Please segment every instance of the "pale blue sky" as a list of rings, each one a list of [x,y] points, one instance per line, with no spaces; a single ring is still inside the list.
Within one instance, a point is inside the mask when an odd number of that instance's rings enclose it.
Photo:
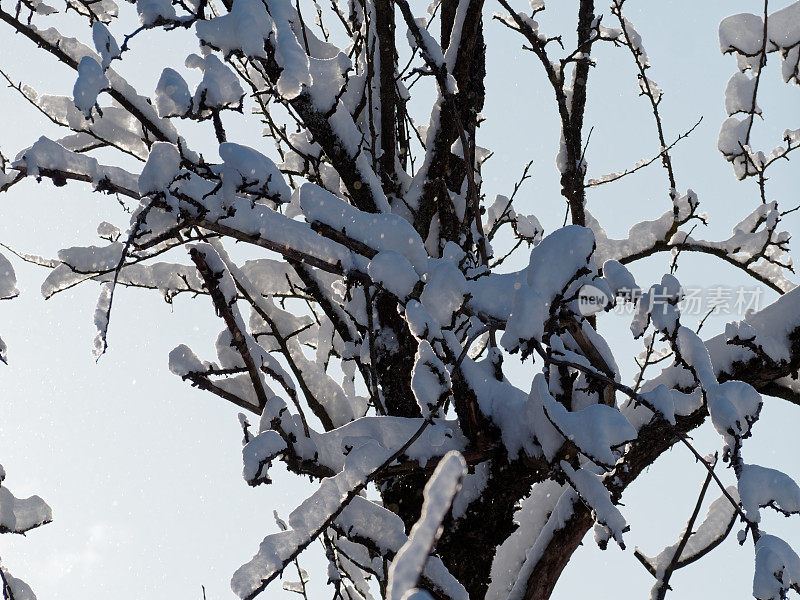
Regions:
[[[186,385],[167,371],[167,353],[182,342],[210,358],[220,325],[207,298],[179,298],[170,307],[152,292],[122,290],[115,300],[107,354],[96,366],[90,355],[97,286],[83,285],[45,303],[37,291],[46,273],[16,261],[22,297],[0,305],[0,333],[9,345],[10,367],[0,369],[4,411],[0,432],[0,461],[8,471],[7,486],[18,495],[40,494],[53,506],[55,522],[22,538],[0,537],[0,556],[11,571],[31,584],[40,598],[199,599],[204,584],[209,600],[233,598],[227,583],[233,570],[250,557],[265,534],[274,531],[273,508],[285,515],[311,488],[295,479],[277,476],[275,485],[251,489],[241,479],[240,437],[236,408]],[[628,16],[638,27],[652,62],[651,76],[666,92],[661,106],[668,139],[686,130],[702,115],[705,122],[673,152],[679,189],[694,188],[713,223],[702,236],[721,240],[759,202],[754,182],[737,183],[730,167],[716,151],[716,136],[724,115],[722,93],[736,64],[718,51],[717,24],[728,13],[762,10],[758,2],[745,0],[704,2],[628,0]],[[488,1],[486,19],[489,69],[487,103],[479,143],[496,152],[485,168],[484,192],[509,194],[525,162],[534,159],[533,177],[520,193],[519,211],[536,214],[550,232],[564,217],[554,161],[558,138],[552,94],[533,55],[520,51],[522,39],[488,17],[500,5]],[[623,511],[631,526],[627,552],[597,550],[590,536],[560,580],[554,598],[639,599],[647,595],[652,580],[631,554],[636,544],[651,554],[674,542],[691,510],[704,473],[682,448],[675,448],[625,494]],[[61,247],[93,243],[99,221],[126,222],[114,200],[73,184],[63,189],[30,181],[0,198],[0,239],[21,250],[52,256]],[[595,128],[587,154],[590,176],[620,170],[658,151],[649,105],[639,97],[631,56],[610,46],[598,49],[598,66],[591,74],[586,126]],[[637,175],[589,193],[589,207],[611,234],[621,237],[636,220],[656,217],[668,208],[665,173],[655,164]],[[750,598],[752,545],[739,548],[732,537],[703,561],[675,575],[673,599]],[[799,409],[770,399],[744,457],[800,476],[798,439],[789,423]],[[0,66],[44,92],[69,94],[75,75],[35,50],[27,41],[0,26]],[[795,113],[799,90],[783,84],[773,55],[760,103],[768,119],[755,138],[767,149],[777,144],[783,129],[799,127]],[[53,127],[6,89],[0,90],[0,148],[11,155],[44,133],[57,136]],[[162,66],[178,66],[189,51],[167,41],[191,36],[150,33],[136,41],[147,59],[138,64],[124,62],[121,71],[146,91],[153,90]],[[685,286],[748,283],[740,275],[710,259],[686,256],[677,274]],[[618,361],[628,374],[638,345],[629,341],[623,319],[610,316],[601,325],[619,350]],[[574,30],[574,2],[553,0],[540,21],[549,34]],[[799,201],[789,166],[776,169],[767,194],[787,209]],[[650,285],[667,267],[669,257],[660,255],[635,270],[641,285]],[[765,525],[779,528],[799,548],[800,528],[789,520],[769,516]],[[720,440],[708,427],[695,436],[702,453],[719,448]],[[324,587],[324,573],[313,558],[303,560],[315,586]],[[230,122],[232,140],[259,143],[241,123]],[[510,374],[517,382],[531,381],[530,363]],[[705,332],[718,333],[726,318],[709,319]],[[800,229],[796,213],[784,223],[791,232]],[[411,3],[421,15],[428,1]],[[329,597],[329,591],[320,591],[311,598]]]

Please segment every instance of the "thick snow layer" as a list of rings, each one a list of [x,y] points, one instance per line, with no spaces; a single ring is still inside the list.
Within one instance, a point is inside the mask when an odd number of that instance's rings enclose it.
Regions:
[[[244,91],[236,74],[216,56],[212,54],[202,57],[195,54],[190,54],[185,61],[186,67],[202,70],[203,78],[196,90],[193,99],[193,109],[197,112],[202,113],[203,109],[219,109],[238,106],[244,95]]]
[[[107,27],[101,22],[97,20],[92,27],[92,31],[93,41],[96,49],[102,58],[102,66],[104,70],[107,68],[112,60],[120,56],[120,49],[115,39],[109,31]]]
[[[0,487],[0,533],[9,532],[22,533],[39,526],[52,520],[52,512],[50,508],[41,497],[35,495],[24,499],[17,498],[5,487]]]
[[[309,71],[309,58],[301,44],[293,27],[298,19],[298,15],[288,0],[269,0],[267,6],[274,23],[274,54],[275,60],[282,69],[277,85],[279,94],[288,100],[300,95],[304,87],[311,85],[311,77]]]
[[[459,452],[450,452],[442,458],[423,492],[424,499],[420,518],[412,528],[408,540],[398,552],[389,570],[388,589],[388,600],[402,600],[408,591],[416,587],[423,570],[440,532],[440,528],[466,473],[466,462]]]
[[[743,154],[742,146],[747,146],[747,133],[752,117],[748,117],[743,118],[731,117],[723,122],[720,129],[718,140],[718,150],[731,161],[731,157],[739,156]],[[737,174],[741,179],[741,174],[737,170]]]
[[[616,542],[624,549],[623,534],[628,528],[625,520],[618,508],[611,501],[608,489],[604,486],[600,476],[592,472],[586,467],[575,470],[567,461],[563,461],[559,464],[571,485],[592,510],[596,521],[608,528]]]
[[[755,84],[756,79],[742,72],[737,72],[732,76],[727,85],[725,92],[725,103],[726,111],[729,116],[733,115],[739,112],[761,114],[761,109],[753,105]]]
[[[169,355],[169,369],[174,374],[182,377],[192,373],[197,373],[205,371],[207,367],[188,346],[181,344],[172,350]]]
[[[506,320],[513,311],[516,292],[521,289],[523,285],[527,285],[527,268],[513,273],[499,274],[494,273],[468,281],[470,298],[467,304],[474,312],[482,316],[493,318],[499,320]]]
[[[219,207],[212,204],[212,199],[208,198],[208,208],[219,217],[219,223],[248,236],[253,236],[267,240],[276,248],[288,248],[320,260],[347,271],[354,267],[354,257],[347,248],[314,232],[308,224],[290,219],[276,211],[260,204],[252,205],[250,201],[238,198],[233,206],[235,215],[222,217]]]
[[[152,147],[146,163],[138,180],[138,187],[140,194],[145,195],[160,193],[165,193],[176,176],[180,168],[181,157],[177,147],[169,142],[155,142]]]
[[[34,145],[20,153],[12,166],[25,168],[29,176],[36,177],[41,177],[40,170],[60,171],[88,177],[95,188],[104,181],[108,181],[125,189],[138,190],[137,177],[120,168],[101,165],[92,157],[69,151],[57,143],[43,136]]]
[[[60,250],[58,254],[59,259],[75,271],[81,273],[87,273],[112,269],[116,267],[122,255],[123,248],[123,244],[116,242],[107,246],[101,247],[94,246],[69,248]]]
[[[800,289],[795,289],[779,297],[776,301],[757,312],[749,314],[741,322],[749,327],[757,335],[756,344],[771,347],[770,354],[784,358],[790,355],[791,342],[788,338],[789,334],[800,325],[797,317],[800,313]],[[743,346],[728,344],[726,335],[722,333],[708,340],[705,344],[711,356],[716,375],[725,370],[729,372],[733,364],[738,361],[746,362],[756,356],[750,349]]]
[[[760,507],[772,506],[783,513],[800,513],[800,487],[791,477],[777,470],[756,465],[747,464],[742,466],[738,487],[743,509],[749,519],[755,522],[760,522]]]
[[[150,101],[147,97],[141,95],[123,78],[110,68],[104,72],[109,81],[109,87],[122,96],[144,117],[151,126],[155,128],[162,137],[176,144],[179,136],[176,129],[169,121],[160,119]],[[47,43],[57,47],[78,64],[84,56],[93,57],[98,63],[103,59],[88,47],[76,39],[63,36],[54,28],[43,30],[38,29],[34,25],[30,25],[31,29],[41,36]],[[94,10],[102,8],[101,3],[92,4]]]
[[[767,29],[767,37],[770,43],[781,49],[788,49],[800,43],[800,2],[794,2],[788,6],[769,15]]]
[[[592,405],[578,411],[570,412],[561,404],[548,395],[544,399],[544,406],[547,416],[565,437],[570,440],[587,456],[593,460],[606,465],[613,465],[616,461],[616,456],[612,449],[617,448],[636,438],[637,432],[633,427],[617,409],[601,404]]]
[[[701,386],[707,391],[715,388],[717,381],[712,365],[711,359],[708,350],[699,336],[692,330],[684,326],[679,326],[677,330],[677,344],[684,360],[692,367]]]
[[[396,215],[364,213],[320,187],[307,182],[300,189],[300,203],[304,214],[309,222],[317,222],[327,225],[349,237],[366,245],[376,251],[391,250],[403,255],[412,265],[418,274],[426,273],[428,266],[428,254],[418,233],[408,221]]]
[[[195,26],[197,36],[206,44],[222,51],[227,55],[233,52],[240,52],[249,57],[266,58],[265,43],[273,31],[272,20],[265,7],[264,3],[259,0],[235,0],[229,13],[212,19],[198,21]]]
[[[433,66],[440,67],[445,64],[444,54],[440,45],[431,34],[427,31],[425,19],[416,20],[416,25],[413,29],[409,28],[407,38],[412,49],[418,48],[415,34],[418,34],[422,41],[422,46],[419,50],[424,53],[426,60],[431,62]]]
[[[143,26],[152,26],[167,21],[175,20],[176,16],[176,12],[170,0],[137,0],[136,3],[140,21]]]
[[[258,552],[250,561],[241,567],[235,572],[231,581],[231,587],[235,594],[241,598],[247,597],[261,586],[262,579],[272,576],[283,568],[283,564],[290,560],[297,547],[301,545],[307,538],[304,532],[291,529],[269,535],[261,542]]]
[[[443,336],[440,326],[421,303],[415,300],[411,300],[406,304],[405,311],[405,317],[411,333],[418,339],[441,339]]]
[[[791,587],[800,585],[800,558],[783,539],[763,533],[756,544],[755,572],[753,582],[753,596],[758,600],[781,600],[786,597],[786,593]]]
[[[263,464],[267,463],[277,456],[287,448],[286,443],[283,439],[276,431],[270,430],[260,433],[246,444],[242,450],[243,460],[243,478],[249,483],[253,483],[266,474],[262,472]]]
[[[602,264],[603,276],[614,295],[623,294],[630,296],[639,289],[634,277],[627,268],[616,260],[607,260]]]
[[[692,374],[698,381],[705,395],[709,412],[715,428],[731,448],[736,438],[747,434],[761,407],[761,397],[749,384],[739,381],[728,381],[719,385],[709,349],[697,334],[686,327],[678,325],[675,331],[675,340],[682,359],[691,369]],[[657,408],[669,421],[670,417],[669,400],[658,390],[659,378],[644,387],[644,392],[659,404]],[[632,328],[636,332],[641,332],[641,318],[639,324],[635,320]],[[669,325],[663,332],[671,334],[672,330]],[[654,323],[658,326],[655,318],[657,313],[652,313]],[[671,306],[667,305],[667,309],[675,310]],[[640,303],[640,308],[644,301],[644,296]],[[678,324],[676,315],[674,323]]]
[[[284,179],[282,174],[273,161],[253,148],[238,144],[228,142],[219,145],[219,153],[224,163],[221,170],[222,182],[222,195],[227,205],[231,205],[237,190],[265,196],[279,203],[288,203],[291,196],[291,191]]]
[[[85,56],[81,60],[78,66],[78,77],[74,86],[73,93],[75,105],[88,118],[97,102],[97,98],[101,91],[109,87],[109,82],[102,67],[93,57]]]
[[[723,53],[736,52],[749,55],[753,55],[761,51],[763,44],[764,23],[761,16],[745,13],[728,16],[722,20],[719,26],[719,36],[720,48]]]
[[[507,595],[499,589],[497,595],[491,596],[487,594],[487,600],[498,598],[504,600],[522,600],[528,587],[528,580],[541,557],[553,539],[559,535],[559,531],[563,529],[574,512],[576,504],[580,501],[579,496],[569,487],[558,497],[556,502],[534,542],[525,552],[525,557],[521,568],[515,573],[516,579]]]
[[[451,390],[450,374],[443,363],[436,355],[428,341],[424,340],[419,344],[412,373],[411,387],[423,417],[427,417],[444,403],[439,401],[445,395],[449,394]]]
[[[272,325],[266,330],[271,330],[286,341],[286,350],[305,386],[305,392],[322,405],[335,427],[339,427],[364,414],[365,408],[363,398],[348,393],[327,373],[322,365],[306,357],[296,336],[291,335],[298,330],[292,326],[291,314],[281,311],[270,298],[258,298],[258,307],[270,318]],[[249,297],[254,297],[255,289],[252,285],[246,282]],[[245,281],[240,271],[236,276],[238,281]],[[274,372],[278,366],[273,362],[271,368]],[[266,357],[265,361],[274,359]],[[289,380],[287,375],[283,381]]]
[[[176,71],[170,68],[165,68],[160,76],[155,93],[155,103],[159,116],[163,118],[177,116],[184,116],[191,108],[191,95],[189,91],[188,85],[182,76]]]
[[[408,540],[403,521],[399,516],[385,508],[360,496],[356,496],[341,513],[336,520],[336,524],[346,536],[356,539],[363,538],[372,541],[381,552],[395,554]]]
[[[348,82],[346,76],[352,68],[352,63],[345,53],[338,52],[333,58],[324,59],[309,57],[309,70],[312,82],[308,91],[316,110],[326,113],[335,107],[342,90]]]
[[[664,242],[669,241],[666,236],[673,226],[676,220],[680,221],[685,220],[698,205],[697,195],[690,189],[685,195],[677,197],[674,201],[674,208],[667,211],[655,220],[639,222],[630,228],[627,238],[621,239],[610,239],[597,220],[587,210],[586,215],[587,226],[593,231],[597,247],[595,254],[595,260],[597,264],[603,264],[608,260],[621,260],[645,251],[660,241]]]
[[[675,416],[676,410],[674,398],[671,390],[661,383],[651,390],[641,394],[641,395],[656,412],[671,424],[674,425],[676,422]]]
[[[731,442],[730,436],[740,436],[745,435],[750,431],[750,426],[756,419],[762,403],[760,395],[749,384],[739,381],[727,381],[722,384],[705,387],[707,398],[708,409],[715,429],[727,440]]]
[[[0,566],[4,580],[9,589],[10,596],[5,596],[5,589],[4,592],[4,597],[9,597],[13,600],[37,600],[37,598],[28,584],[10,574],[4,567]]]
[[[420,301],[430,315],[442,326],[449,326],[452,322],[453,314],[461,308],[465,301],[469,288],[466,280],[460,269],[451,260],[443,259],[433,265],[425,280],[425,284]]]
[[[408,542],[403,521],[394,513],[360,496],[356,496],[336,519],[335,526],[345,535],[354,539],[367,540],[382,552],[389,556],[393,556]],[[461,583],[452,576],[438,557],[428,556],[422,575],[427,583],[443,596],[455,600],[468,600],[469,596]],[[460,497],[460,492],[456,497]]]
[[[361,180],[361,184],[367,187],[378,210],[383,213],[390,213],[390,207],[381,185],[381,181],[373,169],[368,153],[362,151],[362,143],[363,135],[354,122],[349,110],[343,103],[339,102],[334,113],[327,117],[328,122],[337,136],[350,157]],[[408,225],[408,221],[401,218],[401,221]],[[411,230],[415,232],[412,226]]]
[[[532,250],[527,271],[528,285],[547,300],[562,292],[575,277],[578,270],[588,266],[592,271],[596,270],[591,259],[595,245],[594,235],[590,229],[574,225],[570,225],[557,230],[543,239],[541,243]]]
[[[478,464],[473,467],[473,472],[466,475],[462,483],[462,488],[453,501],[452,512],[452,517],[456,520],[464,518],[471,503],[481,497],[488,484],[491,471],[491,464],[487,461]]]
[[[287,341],[287,349],[293,363],[302,375],[307,390],[324,408],[334,426],[338,427],[351,421],[358,415],[358,410],[352,398],[348,398],[342,389],[325,371],[323,367],[305,356],[293,332],[287,328],[285,318],[288,314],[275,306],[271,298],[264,298],[248,279],[244,272],[230,259],[221,244],[212,240],[213,253],[203,248],[211,269],[215,272],[224,272],[230,275],[220,280],[220,288],[230,303],[232,311],[239,324],[239,328],[245,335],[249,350],[258,365],[265,365],[272,372],[280,376],[283,370],[260,344],[247,331],[235,305],[236,289],[237,284],[244,289],[248,297],[253,299],[259,311],[265,315],[276,329],[275,333]],[[218,344],[218,351],[228,351],[224,344]],[[289,380],[288,375],[283,374],[283,380]]]
[[[393,250],[384,250],[375,255],[370,262],[368,268],[368,273],[373,282],[379,284],[402,301],[405,301],[419,281],[419,277],[411,264],[405,256]]]
[[[790,238],[788,233],[775,230],[781,215],[774,201],[759,205],[735,226],[730,237],[720,241],[712,241],[697,239],[682,233],[673,238],[673,242],[685,243],[703,247],[713,251],[723,251],[739,264],[769,280],[782,290],[787,291],[794,288],[795,284],[786,278],[786,272],[791,266],[791,258],[781,246]],[[748,165],[753,157],[746,159],[739,148],[738,154],[730,154],[729,159],[746,160]],[[743,137],[746,133],[746,129],[739,132]],[[770,260],[757,260],[765,256]],[[733,148],[731,152],[738,152]]]
[[[48,95],[44,94],[40,96],[31,87],[23,86],[22,92],[26,98],[57,122],[76,132],[57,141],[68,150],[77,151],[83,148],[94,148],[98,143],[98,138],[107,142],[124,151],[129,152],[141,159],[147,156],[148,148],[142,138],[144,137],[141,124],[129,111],[117,106],[104,106],[101,113],[95,110],[89,118],[77,108],[72,97]]]
[[[505,600],[517,580],[521,569],[527,558],[541,551],[538,540],[545,530],[557,504],[564,493],[573,494],[572,490],[551,480],[534,484],[529,496],[521,501],[520,508],[514,513],[514,522],[520,526],[498,547],[493,560],[490,575],[491,579],[486,596],[486,600]]]
[[[419,428],[423,419],[388,416],[365,416],[325,433],[310,432],[314,450],[318,454],[320,463],[336,471],[344,468],[347,450],[368,439],[375,440],[385,448],[398,448],[410,438]],[[424,467],[431,459],[442,456],[452,450],[463,451],[466,446],[466,440],[455,422],[436,419],[405,452],[406,456]]]
[[[498,381],[495,376],[492,361],[488,359],[476,362],[467,357],[461,363],[461,372],[471,389],[475,392],[480,410],[500,429],[503,443],[509,455],[515,457],[521,452],[533,457],[541,456],[542,448],[556,452],[564,440],[543,414],[540,394],[547,393],[546,384],[540,374],[536,376],[530,395],[519,389],[506,380]],[[538,385],[540,376],[542,385]]]
[[[557,297],[577,293],[583,283],[598,282],[594,277],[597,269],[592,257],[595,243],[592,230],[577,226],[568,226],[557,230],[544,238],[531,252],[529,265],[521,272],[506,274],[491,274],[468,282],[469,299],[468,304],[475,313],[508,322],[502,341],[503,346],[510,350],[516,350],[523,340],[541,337],[544,319],[549,313]]]
[[[769,51],[779,50],[782,58],[782,73],[784,81],[788,82],[793,79],[795,84],[800,84],[799,76],[800,60],[800,26],[800,3],[796,2],[773,13],[768,19],[768,29]]]
[[[4,255],[0,254],[0,299],[8,299],[17,296],[19,292],[16,285],[17,281],[14,269],[12,265]]]

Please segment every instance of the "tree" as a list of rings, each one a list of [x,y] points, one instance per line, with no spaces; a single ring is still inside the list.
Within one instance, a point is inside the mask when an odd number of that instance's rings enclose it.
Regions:
[[[65,11],[89,21],[94,48],[38,24],[55,20],[56,8],[35,0],[0,7],[0,21],[78,74],[72,97],[41,95],[2,72],[10,86],[50,120],[72,131],[56,141],[43,137],[2,164],[1,191],[31,176],[59,186],[79,180],[116,197],[131,214],[127,232],[103,222],[97,230],[105,245],[64,249],[56,260],[17,254],[51,270],[42,289],[49,296],[86,281],[101,282],[94,355],[105,353],[113,299],[123,286],[157,289],[168,299],[190,293],[211,304],[220,322],[216,361],[203,360],[183,344],[170,353],[170,370],[189,383],[242,408],[244,478],[251,486],[270,483],[270,463],[280,459],[292,473],[319,481],[319,487],[233,576],[232,587],[241,598],[255,598],[311,544],[321,539],[330,563],[328,577],[338,597],[441,598],[548,598],[567,563],[592,526],[598,544],[623,543],[627,525],[619,506],[624,489],[670,448],[682,444],[709,474],[679,542],[654,557],[635,555],[654,578],[653,597],[664,598],[674,571],[703,557],[741,523],[740,541],[755,544],[754,597],[779,598],[800,587],[800,559],[785,541],[764,529],[759,511],[767,506],[788,515],[800,512],[800,487],[784,472],[747,462],[744,446],[768,396],[799,403],[795,381],[800,363],[800,298],[789,278],[788,234],[778,228],[787,212],[767,192],[768,174],[799,145],[800,131],[785,131],[783,144],[768,153],[754,149],[761,75],[770,55],[780,54],[784,82],[799,83],[800,5],[725,18],[719,29],[720,48],[738,61],[724,97],[729,119],[722,124],[718,147],[739,180],[754,179],[758,194],[729,239],[712,241],[691,237],[704,219],[696,193],[677,187],[672,150],[694,129],[668,140],[661,113],[662,90],[649,76],[650,60],[621,0],[604,13],[590,0],[579,0],[575,43],[538,31],[544,4],[533,0],[528,13],[501,0],[496,19],[525,44],[556,104],[561,138],[557,161],[569,224],[546,234],[536,216],[522,214],[517,192],[528,177],[527,168],[510,196],[486,200],[480,172],[490,153],[478,145],[485,93],[484,21],[490,9],[480,0],[441,0],[421,20],[407,0],[379,0],[321,5],[284,0],[138,1],[139,27],[116,21],[127,33],[120,44],[107,27],[124,11],[111,0],[68,0]],[[636,66],[640,94],[651,107],[659,149],[655,156],[619,173],[587,179],[585,113],[596,48],[612,44]],[[715,257],[782,295],[778,301],[705,341],[682,321],[678,263],[701,253]],[[610,239],[586,203],[591,192],[660,161],[667,177],[668,211],[634,226],[625,240]],[[203,74],[195,87],[177,69],[163,68],[153,97],[143,96],[115,70],[151,30],[184,31],[196,33],[201,54],[189,54],[184,65]],[[632,306],[631,334],[645,341],[638,374],[626,384],[615,352],[598,330],[614,306]],[[721,458],[734,472],[738,486],[725,487],[716,471],[717,460],[696,451],[688,434],[708,421],[722,437]],[[247,110],[252,111],[276,146],[273,153],[228,140],[232,121]],[[627,266],[659,253],[672,253],[668,274],[648,272],[641,288]],[[426,129],[412,119],[411,89],[431,79]],[[530,375],[521,389],[504,372],[518,358]],[[702,524],[696,525],[707,491],[719,493]],[[1,290],[13,288],[13,270],[5,262]],[[528,266],[505,269],[521,253]]]

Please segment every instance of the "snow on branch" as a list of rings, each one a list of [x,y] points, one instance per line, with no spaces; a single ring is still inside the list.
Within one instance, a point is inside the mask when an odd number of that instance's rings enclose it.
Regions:
[[[694,526],[714,472],[710,470],[701,489],[697,502],[685,529],[678,542],[664,549],[655,557],[647,557],[637,548],[634,553],[636,557],[655,578],[656,582],[651,591],[651,599],[656,600],[663,600],[668,590],[670,578],[675,571],[697,561],[725,540],[732,528],[738,515],[736,507],[730,500],[738,501],[738,492],[734,486],[726,487],[726,493],[712,502],[703,521],[695,531]]]
[[[412,528],[407,542],[397,553],[389,571],[388,596],[390,600],[403,599],[412,589],[416,587],[428,557],[434,547],[446,515],[466,473],[466,464],[462,456],[455,451],[443,457],[426,486],[423,494],[424,498],[420,519]]]

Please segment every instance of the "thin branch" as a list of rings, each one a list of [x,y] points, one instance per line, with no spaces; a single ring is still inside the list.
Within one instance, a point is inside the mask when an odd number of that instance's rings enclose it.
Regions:
[[[217,312],[223,319],[232,337],[231,343],[240,355],[245,364],[258,401],[258,408],[263,410],[269,400],[259,370],[248,348],[245,333],[241,331],[228,301],[220,289],[219,284],[221,274],[213,272],[199,250],[193,247],[190,251],[190,256],[203,280]]]
[[[638,162],[635,166],[627,169],[621,172],[610,173],[596,178],[590,178],[585,187],[595,187],[616,181],[626,176],[634,173],[650,165],[658,159],[663,157],[663,150],[648,160]],[[688,130],[677,137],[665,150],[668,151],[675,147],[681,141],[686,138],[699,126],[703,119],[702,115],[695,124]]]
[[[671,589],[669,585],[669,581],[673,573],[678,567],[682,553],[693,533],[693,529],[707,491],[712,479],[713,469],[716,464],[716,461],[708,473],[701,488],[696,504],[686,526],[685,531],[670,561],[663,574],[655,592],[655,596],[656,600],[664,600],[667,590]]]

